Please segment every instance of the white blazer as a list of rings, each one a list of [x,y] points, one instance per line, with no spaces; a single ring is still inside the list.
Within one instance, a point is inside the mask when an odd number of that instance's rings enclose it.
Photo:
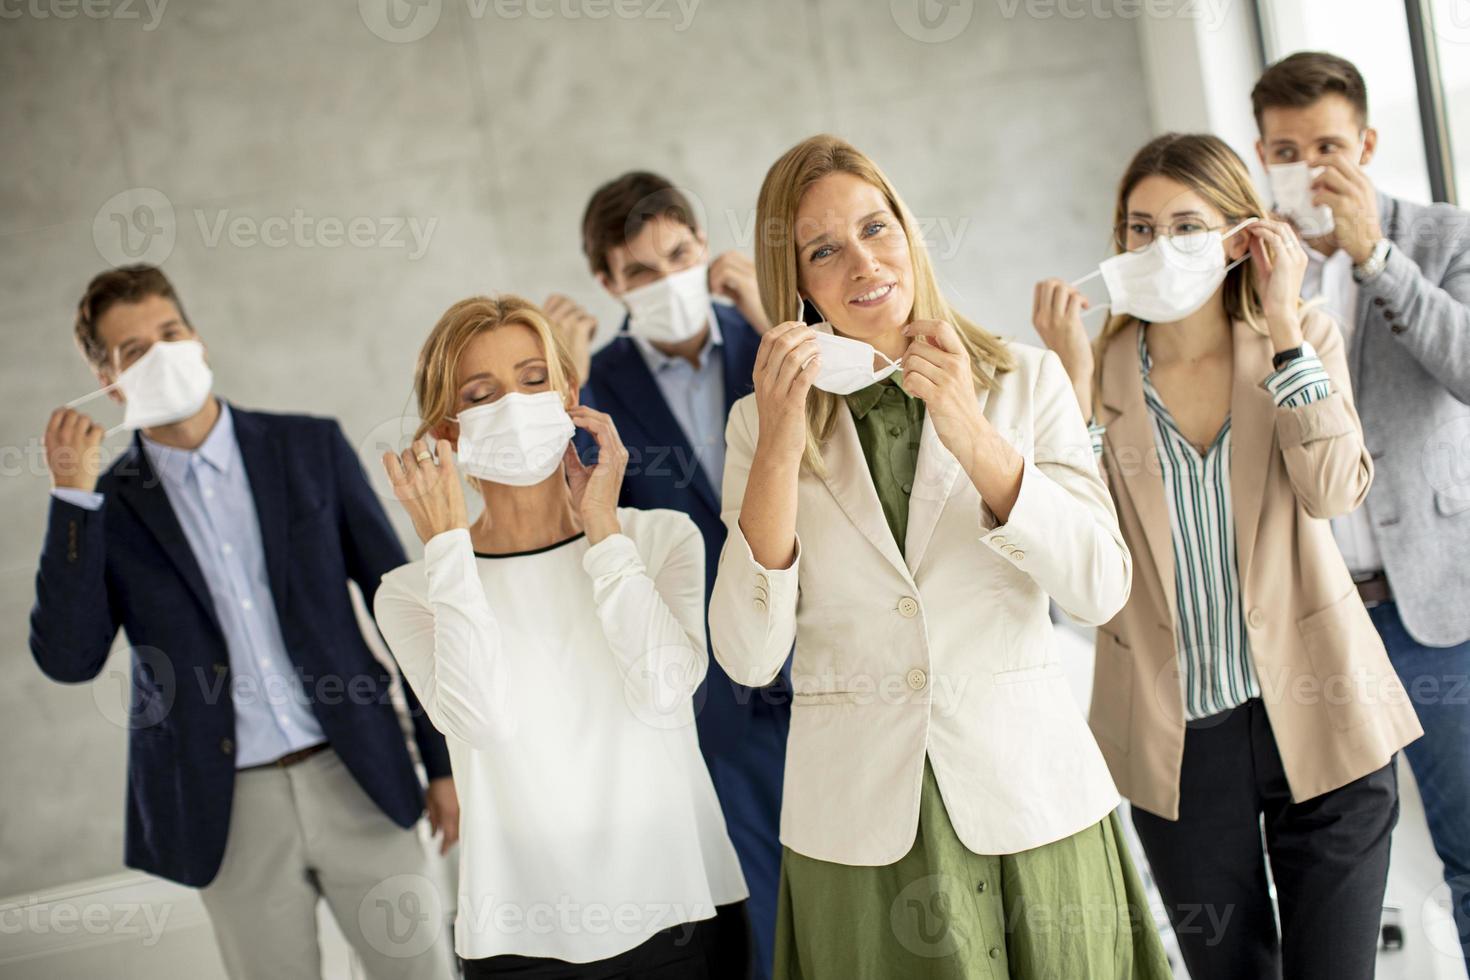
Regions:
[[[1068,378],[1053,352],[1012,343],[1017,366],[977,396],[986,417],[1026,458],[1020,491],[1007,523],[1000,526],[925,415],[903,554],[886,523],[850,414],[844,407],[823,450],[825,477],[803,468],[798,486],[797,557],[789,569],[768,570],[756,562],[737,522],[759,429],[754,395],[736,402],[728,424],[722,514],[728,530],[708,615],[715,657],[735,682],[759,687],[772,681],[796,641],[792,672],[794,700],[786,763],[780,841],[800,854],[841,864],[876,866],[896,862],[915,841],[925,754],[930,757],[948,814],[965,846],[979,854],[1010,854],[1068,837],[1105,817],[1120,801],[1108,770],[1056,658],[1048,597],[1085,625],[1104,623],[1124,605],[1131,582],[1131,562]]]

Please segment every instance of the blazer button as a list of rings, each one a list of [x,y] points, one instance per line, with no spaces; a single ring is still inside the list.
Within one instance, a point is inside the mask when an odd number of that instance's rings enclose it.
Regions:
[[[904,596],[899,600],[897,608],[901,616],[905,618],[914,618],[919,610],[919,604],[915,599],[909,596]]]
[[[759,589],[768,589],[768,579],[764,574],[758,573],[756,576],[756,584]]]
[[[228,669],[227,665],[223,663],[217,663],[212,666],[217,676],[223,676],[227,673]]]
[[[223,754],[230,755],[233,753],[234,743],[231,738],[226,737],[221,740],[220,747]]]
[[[754,608],[759,612],[764,612],[767,608],[767,604],[765,600],[759,597],[754,599]]]
[[[1386,302],[1384,298],[1380,296],[1381,297],[1373,297],[1373,305],[1380,307],[1384,306]]]
[[[1249,611],[1247,618],[1248,625],[1253,628],[1258,629],[1262,628],[1265,624],[1266,620],[1264,613],[1258,608],[1254,608]]]
[[[1013,560],[1018,562],[1024,559],[1025,555],[1025,551],[1013,548],[1010,552],[1010,556]]]
[[[907,672],[906,679],[908,686],[912,689],[916,691],[923,689],[927,681],[927,677],[924,671],[918,668],[913,668]]]
[[[1406,326],[1401,323],[1393,323],[1390,327],[1391,333],[1398,334],[1404,332]]]

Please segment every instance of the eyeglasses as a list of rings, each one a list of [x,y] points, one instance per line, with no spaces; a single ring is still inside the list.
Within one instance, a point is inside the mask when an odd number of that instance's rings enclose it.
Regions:
[[[1140,252],[1152,245],[1156,237],[1161,234],[1169,237],[1177,250],[1186,253],[1197,253],[1209,245],[1208,233],[1222,230],[1226,226],[1211,227],[1194,218],[1182,218],[1174,221],[1164,230],[1160,230],[1150,222],[1134,219],[1125,220],[1114,227],[1115,241],[1119,247],[1131,252]]]

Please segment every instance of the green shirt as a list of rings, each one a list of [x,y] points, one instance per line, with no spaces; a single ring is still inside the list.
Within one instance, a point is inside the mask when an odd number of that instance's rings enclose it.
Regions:
[[[905,547],[910,497],[914,482],[924,415],[924,402],[904,391],[894,374],[885,379],[845,396],[872,479],[887,522],[902,555]]]

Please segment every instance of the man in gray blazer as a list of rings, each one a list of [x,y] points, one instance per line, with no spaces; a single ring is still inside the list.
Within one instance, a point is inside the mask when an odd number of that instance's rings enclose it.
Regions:
[[[1451,891],[1462,948],[1470,966],[1470,649],[1470,212],[1445,204],[1417,205],[1378,192],[1363,169],[1373,157],[1378,134],[1367,125],[1367,95],[1362,77],[1351,63],[1330,54],[1302,51],[1270,66],[1253,89],[1252,102],[1260,133],[1257,150],[1271,180],[1275,206],[1302,231],[1311,261],[1303,297],[1321,300],[1343,329],[1356,402],[1377,475],[1363,508],[1333,522],[1334,533],[1400,677],[1414,702],[1426,735],[1404,749],[1421,790],[1430,831]]]

